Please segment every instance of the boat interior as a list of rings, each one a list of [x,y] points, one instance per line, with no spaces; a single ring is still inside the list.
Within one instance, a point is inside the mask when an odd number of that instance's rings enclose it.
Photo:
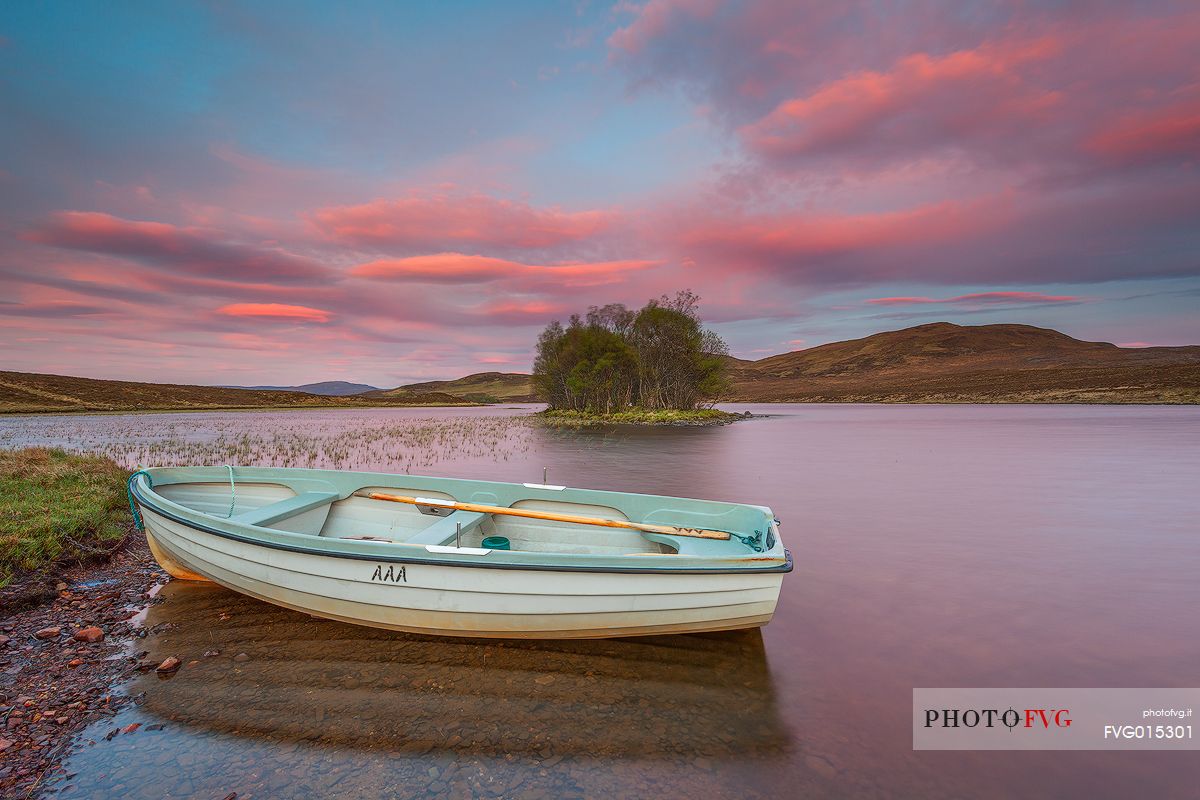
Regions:
[[[366,481],[347,486],[346,477],[356,473],[328,473],[339,478],[322,481],[317,470],[295,470],[307,477],[280,480],[280,469],[256,475],[256,468],[237,468],[232,483],[225,467],[178,469],[155,470],[153,492],[172,502],[214,518],[250,526],[326,538],[380,541],[394,544],[488,549],[484,539],[504,536],[511,550],[554,554],[723,556],[751,555],[754,551],[735,535],[726,540],[706,539],[416,504],[406,504],[368,497],[374,493],[497,506],[563,515],[751,533],[765,531],[771,521],[762,507],[717,502],[586,490],[536,484],[508,484],[461,480],[357,474]],[[370,486],[371,477],[392,479]]]

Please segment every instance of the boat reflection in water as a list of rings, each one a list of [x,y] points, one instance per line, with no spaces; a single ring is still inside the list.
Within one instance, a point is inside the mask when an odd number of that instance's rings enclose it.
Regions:
[[[486,642],[405,635],[320,620],[249,599],[217,587],[173,583],[163,593],[167,602],[149,609],[146,626],[173,623],[156,641],[157,652],[199,662],[166,681],[148,679],[134,691],[145,691],[144,709],[166,720],[204,726],[230,733],[422,752],[442,748],[499,755],[539,751],[548,741],[557,753],[653,756],[667,744],[679,753],[757,752],[785,746],[786,737],[776,715],[760,631],[576,641],[507,640]],[[242,662],[230,660],[243,651],[250,659]],[[204,658],[202,653],[215,650],[221,656]]]
[[[642,793],[670,785],[713,793],[720,765],[783,756],[790,748],[790,736],[778,715],[760,630],[596,640],[474,640],[419,636],[333,622],[263,603],[210,584],[172,582],[146,616],[148,660],[177,656],[185,666],[168,680],[146,673],[129,687],[138,703],[106,725],[136,721],[153,730],[103,741],[104,730],[88,734],[98,743],[73,757],[67,768],[78,775],[63,796],[89,796],[99,790],[160,788],[153,774],[168,769],[196,793],[232,791],[275,797],[302,797],[328,790],[406,793]]]

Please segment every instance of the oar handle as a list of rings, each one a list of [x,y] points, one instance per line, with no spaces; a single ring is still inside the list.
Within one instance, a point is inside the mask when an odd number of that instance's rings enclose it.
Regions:
[[[483,513],[606,527],[628,529],[658,534],[720,540],[730,540],[730,532],[695,528],[687,528],[662,524],[644,523],[555,513],[551,512],[461,502],[436,498],[412,497],[373,492],[366,496],[372,499],[422,506],[430,506]]]

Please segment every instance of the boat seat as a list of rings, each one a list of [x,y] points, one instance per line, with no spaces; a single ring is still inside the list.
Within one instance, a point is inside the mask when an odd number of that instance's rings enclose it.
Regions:
[[[404,542],[411,544],[434,545],[441,545],[453,540],[456,534],[456,524],[461,523],[464,535],[481,525],[486,515],[479,512],[459,511],[454,512],[447,516],[440,519]]]
[[[330,503],[339,497],[338,492],[326,491],[310,491],[254,509],[237,514],[232,517],[233,521],[256,526],[267,526]]]

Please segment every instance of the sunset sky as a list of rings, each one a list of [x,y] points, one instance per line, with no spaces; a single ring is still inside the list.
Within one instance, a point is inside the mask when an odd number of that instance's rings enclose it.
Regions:
[[[703,296],[701,312],[740,357],[752,358],[931,321],[1034,323],[1090,340],[1159,345],[1200,344],[1200,5],[1193,3],[866,3],[652,0],[640,3],[302,3],[9,2],[0,17],[0,368],[107,378],[217,384],[287,384],[340,379],[390,386],[481,371],[528,371],[536,333],[548,320],[609,302],[633,304],[686,286]]]

